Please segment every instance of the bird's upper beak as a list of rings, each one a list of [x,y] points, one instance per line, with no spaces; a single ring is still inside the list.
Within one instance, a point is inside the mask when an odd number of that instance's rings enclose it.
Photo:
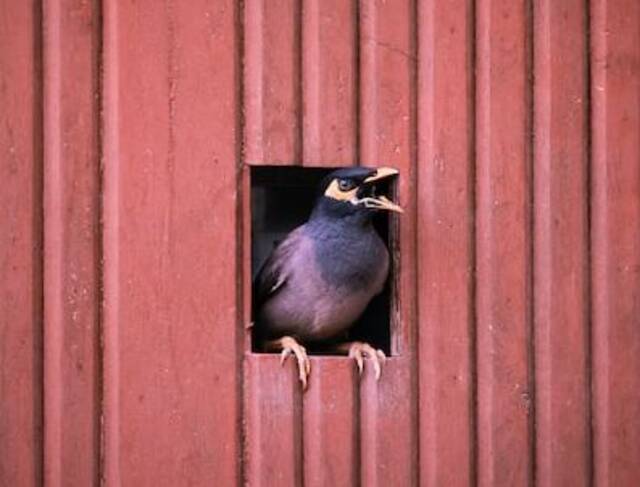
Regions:
[[[381,167],[383,168],[378,168],[374,174],[366,178],[364,181],[365,184],[370,183],[391,177],[399,174],[399,171],[397,169],[386,167]]]
[[[358,203],[364,205],[365,207],[378,209],[403,213],[403,209],[398,205],[391,201],[383,195],[377,195],[373,196],[370,196],[359,199]],[[377,171],[372,175],[368,177],[363,181],[363,185],[368,185],[398,175],[399,171],[396,169],[387,167],[377,168]]]

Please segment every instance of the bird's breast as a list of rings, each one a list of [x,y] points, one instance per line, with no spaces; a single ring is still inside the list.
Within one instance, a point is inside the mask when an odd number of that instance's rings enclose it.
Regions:
[[[290,333],[307,340],[322,340],[343,333],[358,319],[372,298],[382,290],[388,271],[388,251],[379,236],[372,228],[371,231],[351,234],[347,232],[327,232],[320,234],[305,235],[287,264],[287,282],[283,289],[264,305],[263,315],[270,323],[271,330],[277,333]]]
[[[334,287],[345,289],[353,293],[360,291],[377,294],[381,289],[388,272],[388,252],[385,245],[372,227],[370,231],[355,231],[328,235],[323,238],[313,239],[314,259],[324,280]]]

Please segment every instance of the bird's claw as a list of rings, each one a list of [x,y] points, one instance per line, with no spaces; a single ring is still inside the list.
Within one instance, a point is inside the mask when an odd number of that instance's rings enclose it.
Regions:
[[[374,370],[376,381],[381,377],[382,364],[386,360],[386,356],[383,351],[379,349],[375,349],[367,343],[359,342],[355,342],[349,346],[349,357],[354,358],[360,375],[362,374],[364,367],[364,357],[371,359],[373,363]]]
[[[287,357],[292,354],[296,357],[298,368],[299,379],[302,384],[303,390],[306,389],[308,382],[308,376],[311,370],[311,364],[306,352],[306,348],[301,345],[292,337],[284,337],[279,340],[282,350],[280,357],[281,365],[284,365]]]

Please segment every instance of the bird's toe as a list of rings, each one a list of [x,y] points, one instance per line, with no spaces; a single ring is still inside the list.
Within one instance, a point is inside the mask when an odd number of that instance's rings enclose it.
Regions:
[[[382,350],[373,348],[372,346],[367,343],[361,342],[353,342],[349,347],[349,357],[354,358],[356,362],[360,375],[361,375],[364,367],[364,358],[366,357],[372,361],[376,380],[380,379],[382,368],[382,364],[386,360],[386,356]]]
[[[293,354],[296,358],[299,379],[302,384],[303,389],[306,389],[308,383],[308,379],[311,369],[311,364],[304,346],[300,345],[294,338],[287,336],[274,341],[274,345],[282,348],[282,351],[280,355],[280,363],[283,365],[289,355]]]

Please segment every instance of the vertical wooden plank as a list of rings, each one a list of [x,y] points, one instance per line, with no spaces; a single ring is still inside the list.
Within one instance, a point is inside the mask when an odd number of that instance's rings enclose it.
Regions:
[[[297,0],[270,1],[250,0],[245,6],[244,28],[245,50],[244,77],[245,109],[245,159],[248,164],[299,164],[302,156],[301,67],[301,2]],[[244,396],[245,432],[245,463],[246,481],[251,485],[301,485],[303,476],[302,451],[302,391],[295,372],[295,363],[291,358],[285,368],[280,367],[278,355],[251,354],[251,341],[247,338],[245,345],[245,392]],[[250,322],[251,257],[250,226],[251,219],[249,169],[244,173],[244,209],[243,259],[244,271],[243,283],[244,321]]]
[[[95,95],[98,88],[98,13],[95,5],[66,0],[46,2],[44,14],[44,248],[44,309],[45,315],[44,338],[45,379],[44,472],[45,483],[52,486],[97,484],[99,480],[99,437],[100,433],[99,362],[98,295],[99,273],[99,203],[98,100]]]
[[[358,381],[356,368],[352,360],[347,358],[322,357],[311,359],[313,373],[310,377],[309,387],[304,396],[304,486],[348,486],[357,485],[359,479],[358,418]]]
[[[340,1],[311,0],[303,3],[302,22],[303,56],[303,164],[311,166],[349,166],[357,163],[357,95],[356,86],[357,66],[356,62],[357,42],[357,4],[356,0]],[[358,446],[358,378],[354,372],[354,363],[351,359],[322,357],[312,360],[312,370],[308,389],[305,393],[303,418],[304,478],[305,485],[352,485],[357,481],[359,469]]]
[[[298,380],[296,362],[290,359],[281,367],[279,355],[273,354],[252,354],[247,356],[245,363],[247,395],[245,420],[247,429],[246,446],[247,450],[246,469],[246,482],[252,486],[302,486],[302,390]]]
[[[420,388],[420,468],[421,485],[469,485],[474,482],[473,442],[475,435],[473,401],[472,352],[474,347],[472,277],[474,264],[473,247],[473,130],[472,51],[473,13],[471,3],[466,0],[454,1],[428,0],[419,4],[418,145],[418,256]]]
[[[404,485],[417,485],[418,481],[417,427],[415,395],[412,385],[412,370],[408,365],[409,357],[394,357],[386,360],[380,380],[376,381],[371,369],[363,374],[360,386],[360,443],[361,465],[360,484],[369,486]]]
[[[355,1],[339,2],[322,2],[313,0],[302,5],[302,44],[303,142],[303,164],[317,166],[337,166],[355,164],[356,141],[356,5]],[[327,482],[348,485],[354,480],[357,469],[356,457],[357,445],[355,403],[355,380],[352,361],[322,358],[313,360],[310,383],[304,397],[304,412],[302,416],[304,431],[303,445],[305,462],[301,466],[305,484],[322,486]],[[294,387],[299,388],[299,383],[293,383]]]
[[[397,356],[386,363],[380,381],[376,383],[371,370],[366,371],[361,383],[361,481],[363,485],[415,485],[417,481],[417,413],[415,362],[416,272],[415,249],[415,122],[414,118],[415,70],[415,5],[413,1],[380,3],[364,2],[360,4],[360,74],[361,78],[360,137],[361,160],[364,165],[397,167],[401,172],[398,187],[399,200],[406,212],[398,218],[397,237],[399,248],[392,249],[398,274],[394,286],[396,290],[392,312],[392,353]]]
[[[593,314],[592,318],[593,376],[594,479],[598,486],[635,485],[640,482],[640,367],[640,25],[640,4],[635,1],[616,1],[598,0],[591,3],[592,75],[591,91],[592,101],[592,274]]]
[[[238,137],[238,87],[237,7],[235,2],[104,3],[105,40],[104,155],[105,353],[105,480],[108,485],[234,485],[240,482],[239,366],[242,328],[238,327],[236,276],[238,272],[236,236]]]
[[[347,166],[356,163],[357,148],[356,125],[357,116],[356,55],[356,8],[357,4],[355,0],[308,0],[303,3],[302,45],[303,87],[303,157],[305,165]]]
[[[415,316],[415,239],[416,173],[414,161],[415,149],[415,125],[414,114],[416,61],[414,33],[415,5],[411,0],[404,0],[393,5],[385,3],[377,4],[367,3],[361,4],[360,17],[361,72],[360,141],[361,161],[363,165],[372,166],[388,165],[399,169],[398,198],[406,213],[397,218],[400,250],[396,253],[400,259],[396,266],[400,270],[397,287],[403,291],[398,297],[395,313],[399,313],[392,339],[392,353],[400,355],[413,351],[412,335]]]
[[[583,0],[560,2],[537,0],[534,4],[534,67],[535,71],[534,104],[535,153],[534,168],[534,288],[536,399],[536,483],[543,486],[562,485],[588,485],[590,481],[590,427],[587,367],[588,327],[587,277],[588,247],[587,209],[588,202],[587,171],[586,109],[587,105],[586,50],[587,14]]]
[[[42,484],[42,373],[41,341],[42,323],[42,278],[41,257],[42,247],[41,108],[41,44],[40,29],[41,15],[39,2],[5,2],[0,6],[0,159],[0,334],[0,480],[7,485],[36,486]]]
[[[245,16],[244,41],[245,51],[244,74],[245,124],[245,159],[252,164],[290,164],[301,161],[301,118],[300,71],[301,11],[300,0],[247,0],[244,8]]]
[[[476,61],[477,83],[477,116],[476,120],[477,150],[477,331],[478,401],[478,483],[484,486],[529,485],[532,481],[531,392],[529,375],[531,246],[530,217],[529,107],[527,33],[528,1],[482,0],[477,3],[477,54]]]

